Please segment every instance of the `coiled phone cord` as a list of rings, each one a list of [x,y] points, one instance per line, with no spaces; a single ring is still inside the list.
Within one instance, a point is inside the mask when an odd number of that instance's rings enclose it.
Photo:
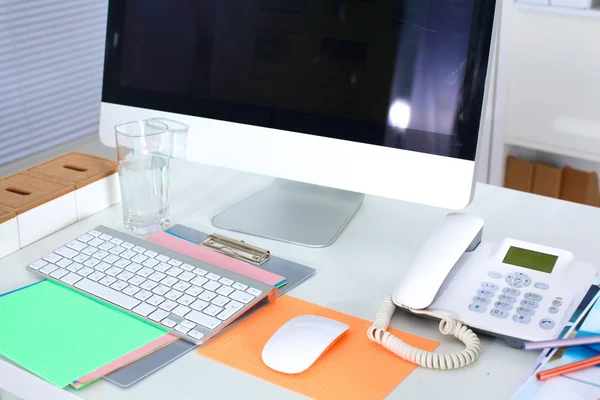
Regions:
[[[456,353],[432,353],[411,346],[387,331],[393,313],[396,307],[390,294],[385,298],[373,324],[367,332],[369,339],[381,345],[388,350],[408,361],[426,368],[441,369],[452,369],[461,368],[469,365],[478,359],[480,352],[480,340],[473,331],[459,322],[437,313],[422,310],[409,310],[414,313],[427,315],[441,319],[439,326],[440,332],[445,335],[451,334],[463,342],[466,346],[464,350]]]

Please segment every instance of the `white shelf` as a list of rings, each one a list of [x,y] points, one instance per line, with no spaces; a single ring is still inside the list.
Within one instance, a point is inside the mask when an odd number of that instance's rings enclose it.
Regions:
[[[516,137],[506,136],[503,143],[506,145],[516,146],[537,151],[555,154],[561,156],[565,156],[595,163],[600,163],[600,155],[596,153],[590,153],[545,143],[538,142]]]
[[[515,4],[516,8],[523,10],[528,10],[553,14],[569,16],[576,16],[596,18],[600,18],[600,8],[598,7],[591,9],[579,9],[542,5],[528,4],[516,2]]]

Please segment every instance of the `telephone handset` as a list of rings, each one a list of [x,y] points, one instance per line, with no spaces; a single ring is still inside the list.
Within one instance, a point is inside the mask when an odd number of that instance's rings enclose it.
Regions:
[[[571,252],[508,238],[498,244],[482,242],[483,220],[478,217],[460,213],[452,213],[447,216],[444,224],[437,228],[420,250],[404,280],[384,301],[368,333],[368,337],[404,359],[427,368],[452,369],[464,367],[476,361],[480,352],[480,340],[469,327],[503,338],[513,347],[521,347],[523,341],[551,340],[557,337],[569,316],[570,304],[578,305],[598,272],[596,267],[575,261]],[[451,334],[465,343],[465,349],[457,353],[438,354],[416,349],[390,334],[387,330],[396,305],[415,314],[431,316],[440,320],[439,330],[446,335]]]

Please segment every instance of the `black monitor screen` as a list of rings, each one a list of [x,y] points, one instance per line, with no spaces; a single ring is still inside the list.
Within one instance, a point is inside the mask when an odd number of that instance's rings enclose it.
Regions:
[[[109,7],[103,97],[105,102],[191,115],[465,159],[474,161],[479,131],[496,0],[110,0]]]

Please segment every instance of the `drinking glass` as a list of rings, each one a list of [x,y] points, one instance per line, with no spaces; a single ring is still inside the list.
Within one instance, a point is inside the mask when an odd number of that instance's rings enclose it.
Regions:
[[[115,127],[115,131],[124,222],[126,229],[138,235],[144,236],[166,229],[169,225],[169,160],[172,142],[168,127],[165,123],[158,120],[152,119],[125,123]]]
[[[171,152],[170,154],[172,158],[185,159],[186,155],[186,148],[189,126],[178,121],[173,120],[164,118],[154,118],[154,120],[161,121],[167,125],[171,136]]]

